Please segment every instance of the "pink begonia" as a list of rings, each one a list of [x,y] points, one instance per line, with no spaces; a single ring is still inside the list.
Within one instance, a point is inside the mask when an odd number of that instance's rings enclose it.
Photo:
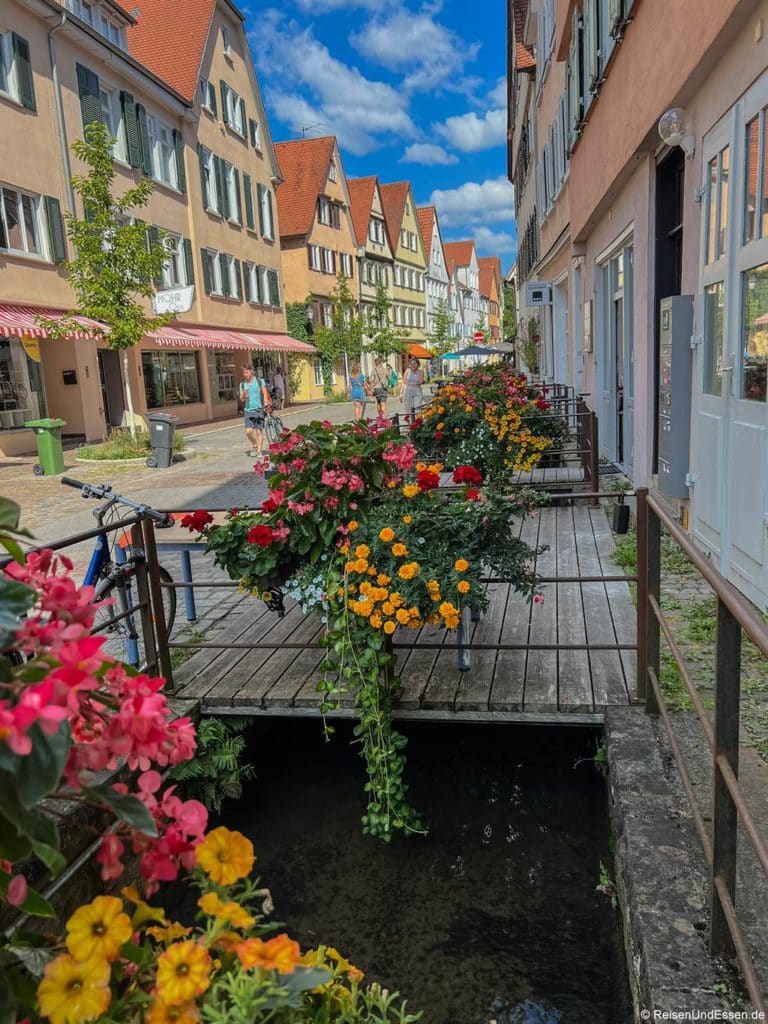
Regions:
[[[103,881],[109,881],[120,877],[125,869],[122,860],[125,850],[124,844],[118,836],[113,834],[108,834],[103,839],[95,858],[97,863],[101,865],[101,877]]]
[[[291,511],[299,515],[303,515],[311,513],[315,507],[314,503],[310,501],[302,503],[303,502],[296,502],[289,499],[287,502],[287,508]]]
[[[28,894],[28,884],[25,876],[21,874],[17,874],[9,881],[6,892],[6,900],[11,906],[20,907],[26,899]]]
[[[285,542],[289,537],[291,532],[289,528],[284,525],[279,525],[273,528],[273,539],[281,543]]]
[[[403,443],[392,441],[387,447],[382,456],[384,460],[396,466],[399,471],[403,473],[411,469],[415,461],[417,454],[417,450],[413,444],[409,442]]]
[[[321,484],[330,488],[336,491],[340,491],[346,488],[352,493],[365,491],[365,484],[361,477],[357,474],[349,470],[323,468],[321,475]]]
[[[544,603],[545,599],[543,595],[538,594],[534,596],[534,603],[538,605],[540,605]]]

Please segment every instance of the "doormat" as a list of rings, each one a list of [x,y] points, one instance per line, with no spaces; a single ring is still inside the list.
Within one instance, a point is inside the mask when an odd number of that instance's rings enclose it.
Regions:
[[[600,464],[598,471],[600,476],[607,475],[622,475],[624,471],[614,464],[610,463],[608,464]]]

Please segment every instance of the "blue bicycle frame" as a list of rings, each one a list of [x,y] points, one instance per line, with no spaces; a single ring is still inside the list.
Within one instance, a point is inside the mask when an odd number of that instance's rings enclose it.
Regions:
[[[110,551],[107,533],[96,537],[95,546],[82,584],[96,587],[104,569],[110,563]],[[131,636],[130,631],[125,640],[127,659],[129,664],[134,667],[139,668],[140,657],[137,639]],[[114,551],[116,564],[124,565],[127,560],[125,552],[120,545],[116,543]],[[133,604],[130,583],[126,580],[125,587],[126,602],[129,609]],[[129,618],[129,629],[133,628]],[[124,611],[128,609],[120,609]]]

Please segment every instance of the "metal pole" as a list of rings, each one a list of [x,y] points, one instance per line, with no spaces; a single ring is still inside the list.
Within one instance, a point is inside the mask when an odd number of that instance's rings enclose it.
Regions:
[[[646,527],[646,614],[644,646],[646,679],[649,668],[653,672],[656,678],[660,678],[660,625],[655,615],[648,614],[648,598],[653,597],[660,602],[661,554],[661,524],[647,500],[648,495],[646,490],[646,508],[648,512]],[[646,687],[646,712],[650,714],[659,714],[658,703],[653,688]],[[643,574],[638,564],[638,575]]]
[[[738,812],[719,765],[718,757],[725,758],[734,775],[738,778],[739,754],[741,631],[741,626],[727,607],[718,599],[717,608],[716,683],[715,724],[715,750],[713,760],[713,823],[712,900],[710,950],[713,955],[733,952],[733,941],[716,883],[718,879],[724,884],[735,907],[736,898]]]
[[[598,443],[598,423],[596,413],[590,410],[589,419],[589,440],[590,478],[591,485],[594,491],[599,491],[599,466]],[[592,504],[595,506],[599,506],[599,501],[595,499]]]
[[[136,557],[134,561],[137,596],[147,671],[151,670],[156,673],[158,667],[150,592],[148,580],[146,558]],[[136,523],[131,530],[131,545],[134,552],[144,551],[144,544],[141,525]]]
[[[648,673],[646,638],[648,610],[648,523],[647,488],[637,488],[636,494],[637,552],[637,617],[636,621],[637,641],[637,684],[636,697],[640,700],[646,700]]]
[[[160,585],[158,570],[159,564],[155,539],[153,522],[145,518],[142,525],[144,538],[144,546],[151,599],[155,634],[158,666],[161,674],[166,679],[166,688],[173,693],[173,673],[170,652],[168,645],[168,633],[163,600],[163,591]]]

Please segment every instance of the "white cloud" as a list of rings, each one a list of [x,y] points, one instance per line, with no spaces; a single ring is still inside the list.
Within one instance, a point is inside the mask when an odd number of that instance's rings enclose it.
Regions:
[[[393,71],[406,71],[403,87],[409,90],[426,90],[440,88],[464,90],[468,83],[462,76],[465,65],[475,60],[481,47],[479,43],[468,43],[455,33],[437,22],[433,17],[439,10],[439,5],[425,5],[417,14],[402,8],[374,19],[350,37],[350,43],[369,59]]]
[[[495,108],[506,108],[507,102],[507,80],[505,76],[500,76],[494,87],[488,94],[488,101],[489,105]]]
[[[320,121],[320,133],[337,135],[341,148],[359,155],[372,151],[382,143],[381,136],[416,137],[417,132],[409,113],[407,98],[387,83],[368,79],[356,68],[345,64],[332,56],[327,47],[315,39],[310,29],[301,30],[293,23],[286,23],[278,11],[272,10],[265,13],[258,28],[253,30],[250,36],[260,69],[270,86],[269,95],[274,110],[298,135],[303,127]],[[288,82],[295,87],[290,91],[285,87]]]
[[[464,152],[474,152],[501,146],[506,143],[507,120],[505,107],[490,109],[480,117],[475,112],[449,117],[444,123],[433,125],[433,130],[455,147]]]
[[[484,224],[509,220],[514,220],[514,190],[507,178],[501,176],[482,182],[467,182],[455,189],[433,191],[428,202],[437,207],[441,223],[447,227]]]
[[[485,226],[480,225],[473,229],[472,235],[480,255],[496,255],[512,251],[515,246],[515,238],[510,232],[496,232]]]
[[[454,155],[450,154],[441,146],[428,143],[414,143],[405,150],[401,158],[400,163],[411,163],[427,165],[450,165],[458,163],[458,158]]]
[[[296,0],[297,4],[300,9],[314,13],[322,13],[334,10],[349,9],[356,9],[361,8],[375,10],[380,4],[380,0]]]

